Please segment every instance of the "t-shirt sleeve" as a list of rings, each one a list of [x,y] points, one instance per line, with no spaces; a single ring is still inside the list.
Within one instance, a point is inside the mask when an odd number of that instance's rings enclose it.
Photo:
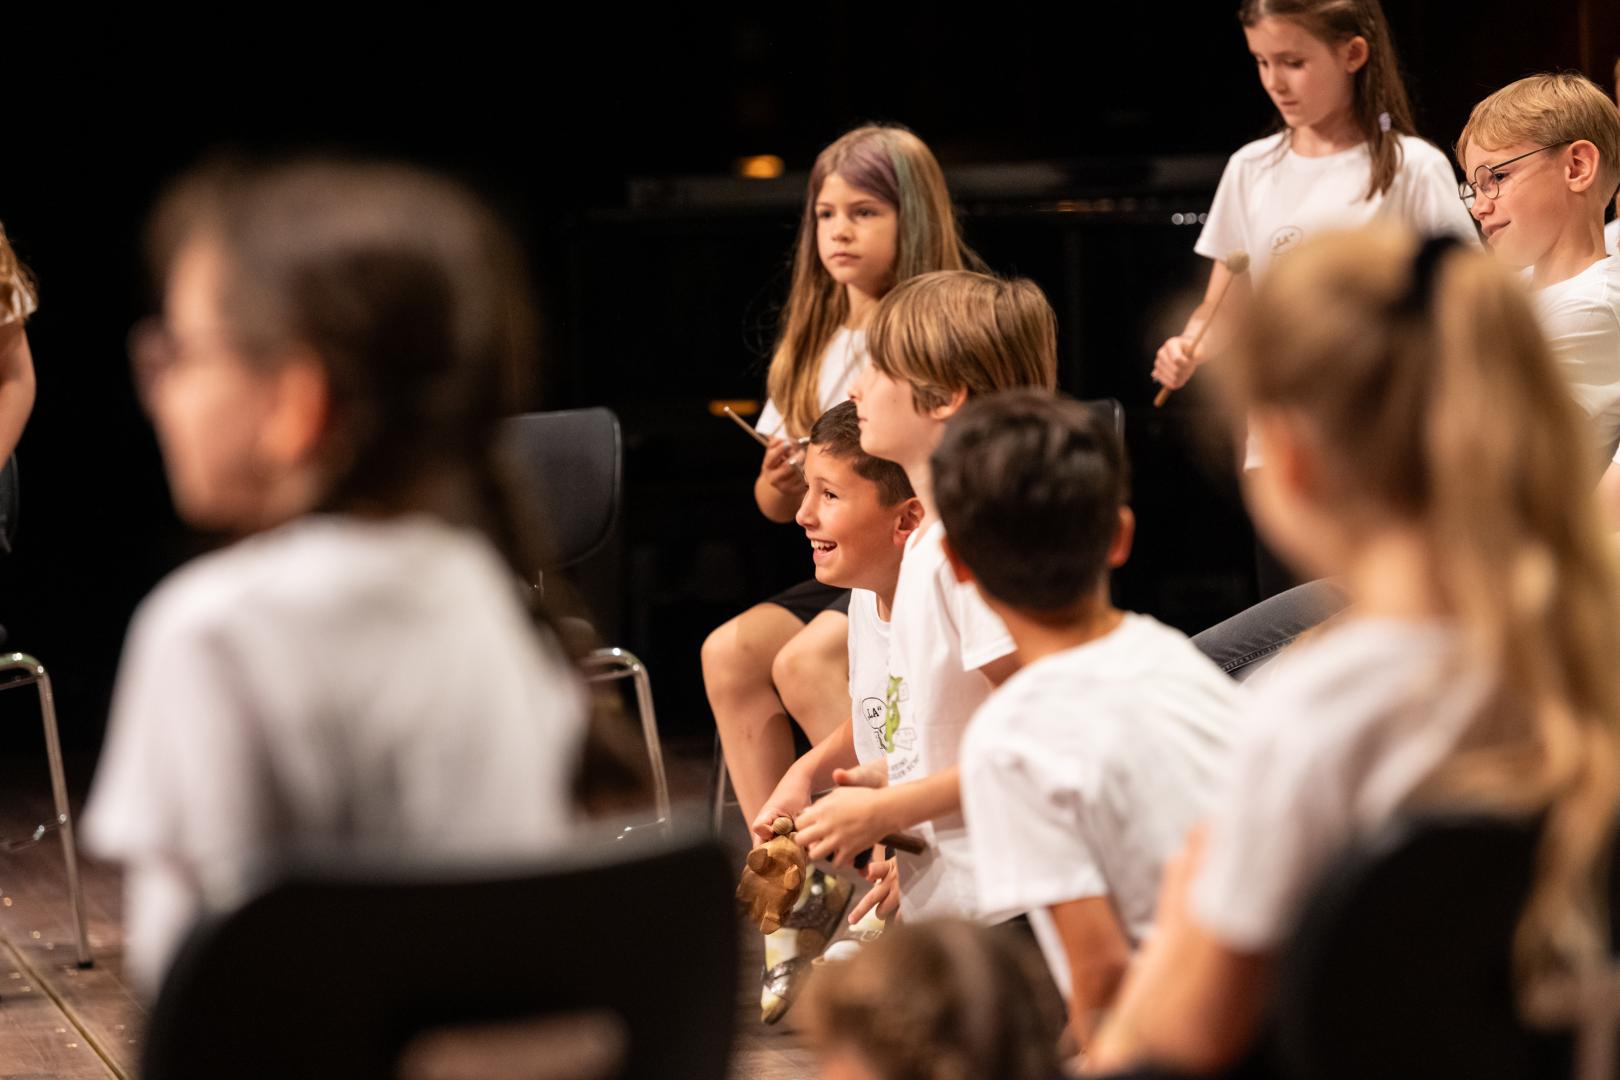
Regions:
[[[961,780],[964,813],[973,853],[981,910],[1017,912],[1108,894],[1105,880],[1080,826],[1078,778],[1060,759],[1028,741],[1002,732],[991,702],[974,719],[963,751]]]
[[[973,585],[956,582],[953,577],[946,585],[947,601],[960,636],[962,665],[964,671],[976,670],[1014,652],[1016,645],[1004,623],[984,602]],[[948,576],[952,573],[947,563],[941,573]]]
[[[244,851],[261,849],[263,838],[271,833],[270,767],[254,733],[258,728],[238,660],[222,636],[206,627],[186,624],[171,611],[140,620],[132,631],[116,689],[106,750],[100,763],[85,816],[86,844],[102,856],[129,863],[151,858],[174,859],[190,867],[205,892],[228,894],[238,887]]]
[[[1407,224],[1420,233],[1427,235],[1449,235],[1472,244],[1478,244],[1479,236],[1472,219],[1459,196],[1457,178],[1444,154],[1420,140],[1412,139],[1405,144],[1406,159],[1402,168],[1408,172]]]
[[[1194,246],[1195,253],[1217,261],[1222,260],[1234,251],[1249,250],[1246,233],[1246,213],[1245,170],[1237,155],[1232,155],[1225,167],[1204,225]]]
[[[774,437],[783,433],[784,421],[781,413],[773,400],[767,398],[755,426],[757,431],[769,437]]]
[[[1324,861],[1350,841],[1350,799],[1340,771],[1331,766],[1332,753],[1307,740],[1289,738],[1289,727],[1314,722],[1319,718],[1294,713],[1285,700],[1261,715],[1241,746],[1226,789],[1210,817],[1207,846],[1193,886],[1191,904],[1194,918],[1218,940],[1239,951],[1266,951],[1278,945],[1292,929],[1293,922]]]

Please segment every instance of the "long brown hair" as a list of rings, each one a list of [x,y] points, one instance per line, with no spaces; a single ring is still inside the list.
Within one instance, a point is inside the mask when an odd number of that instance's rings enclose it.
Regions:
[[[1345,515],[1404,522],[1424,535],[1434,586],[1462,632],[1462,662],[1470,678],[1487,680],[1483,709],[1461,745],[1414,798],[1546,815],[1535,882],[1518,930],[1516,957],[1528,988],[1539,974],[1602,956],[1605,934],[1595,874],[1613,830],[1620,785],[1620,584],[1592,497],[1597,478],[1585,423],[1554,363],[1521,282],[1482,253],[1461,248],[1425,248],[1426,274],[1411,233],[1387,224],[1352,233],[1325,234],[1290,255],[1289,272],[1264,281],[1226,369],[1240,405],[1285,410],[1303,421],[1327,452],[1326,480]]]
[[[851,186],[891,205],[898,214],[898,234],[892,285],[928,271],[981,267],[980,261],[962,242],[941,167],[925,143],[905,127],[884,124],[863,126],[847,133],[820,152],[811,171],[793,261],[792,280],[780,332],[767,375],[767,392],[783,416],[788,434],[805,436],[823,410],[819,391],[820,369],[824,351],[849,314],[846,290],[828,274],[818,255],[815,204],[825,180],[836,172]]]
[[[37,291],[32,275],[16,256],[4,228],[0,224],[0,325],[12,322],[25,322],[37,307]]]
[[[272,369],[296,345],[312,351],[324,369],[331,397],[330,417],[318,448],[324,483],[316,510],[377,516],[422,512],[481,531],[512,567],[514,581],[531,580],[546,556],[540,513],[498,453],[497,426],[529,404],[529,373],[536,369],[536,320],[522,251],[480,199],[447,178],[404,164],[311,159],[265,164],[220,159],[199,167],[173,184],[154,212],[148,235],[149,253],[159,282],[185,244],[216,243],[225,263],[221,313],[234,343],[249,363]],[[613,703],[598,694],[583,754],[579,793],[589,804],[639,796],[643,772],[632,739]],[[525,593],[537,628],[576,659],[591,644],[554,616],[559,589],[551,588],[543,605],[537,592]]]
[[[1406,89],[1401,76],[1393,39],[1378,0],[1244,0],[1238,12],[1239,23],[1249,29],[1265,18],[1290,19],[1322,42],[1333,46],[1359,35],[1368,43],[1368,61],[1353,75],[1353,113],[1368,146],[1372,164],[1370,184],[1364,198],[1369,199],[1388,192],[1404,160],[1397,135],[1417,135]],[[1284,123],[1279,113],[1277,121],[1280,128]]]

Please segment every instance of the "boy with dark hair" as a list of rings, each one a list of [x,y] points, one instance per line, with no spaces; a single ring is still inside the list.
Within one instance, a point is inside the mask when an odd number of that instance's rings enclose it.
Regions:
[[[855,405],[847,400],[824,413],[813,426],[803,466],[807,489],[796,517],[811,544],[816,576],[823,583],[852,590],[849,612],[849,690],[852,718],[788,769],[765,809],[784,802],[798,808],[809,804],[812,791],[831,786],[840,767],[883,759],[884,702],[887,683],[889,618],[905,543],[922,518],[922,510],[902,467],[863,452]],[[852,891],[850,884],[815,870],[809,875],[801,902],[782,929],[767,937],[761,1003],[763,1020],[775,1023],[790,1007],[806,965],[832,937]],[[852,915],[862,933],[878,931],[895,904],[892,888],[874,889]],[[882,861],[868,876],[881,880],[890,868]],[[798,934],[803,928],[815,931],[803,939]]]
[[[1109,572],[1128,557],[1133,531],[1123,450],[1109,420],[1080,402],[1039,392],[1011,391],[969,403],[953,421],[932,457],[934,496],[945,531],[946,554],[959,581],[969,582],[1009,629],[1023,666],[977,710],[961,749],[962,795],[982,909],[1027,911],[1056,979],[1070,999],[1071,1026],[1082,1045],[1093,1035],[1096,1014],[1110,1004],[1133,949],[1151,925],[1161,869],[1205,812],[1226,766],[1241,690],[1179,633],[1146,616],[1120,611],[1109,600]]]

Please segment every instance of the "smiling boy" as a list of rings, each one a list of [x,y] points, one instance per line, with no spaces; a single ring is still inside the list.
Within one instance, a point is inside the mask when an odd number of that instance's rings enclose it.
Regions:
[[[768,822],[780,814],[796,818],[817,790],[834,785],[839,770],[885,759],[885,703],[888,690],[889,620],[905,542],[921,521],[923,510],[901,466],[863,453],[855,403],[846,401],[825,412],[814,424],[803,464],[806,491],[796,517],[810,541],[817,579],[824,584],[851,589],[848,636],[850,719],[790,767],[759,816]],[[815,871],[800,905],[780,930],[766,937],[766,968],[761,1000],[763,1020],[774,1023],[785,1013],[795,997],[806,965],[831,937],[849,897],[850,885]],[[889,865],[870,868],[868,876],[881,882],[851,913],[852,923],[874,909],[879,919],[890,914],[897,901]],[[807,943],[797,936],[807,926],[816,930]]]
[[[1542,326],[1578,403],[1593,421],[1595,441],[1601,462],[1610,462],[1620,444],[1620,258],[1604,251],[1604,213],[1620,182],[1620,113],[1602,90],[1579,73],[1533,75],[1498,90],[1475,107],[1455,146],[1466,177],[1460,193],[1496,257],[1526,271]]]

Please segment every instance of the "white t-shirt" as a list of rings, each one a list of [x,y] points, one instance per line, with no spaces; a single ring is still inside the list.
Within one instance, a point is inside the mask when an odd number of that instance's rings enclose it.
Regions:
[[[1265,687],[1248,699],[1248,715],[1229,784],[1215,803],[1204,859],[1192,890],[1192,913],[1201,925],[1228,947],[1245,952],[1274,949],[1287,937],[1322,872],[1351,842],[1382,827],[1453,750],[1478,713],[1484,690],[1479,681],[1458,670],[1458,633],[1443,622],[1354,618],[1297,647]]]
[[[1238,249],[1249,253],[1252,279],[1261,281],[1275,260],[1308,237],[1327,229],[1358,227],[1380,218],[1399,220],[1421,233],[1446,233],[1477,243],[1476,228],[1458,196],[1457,180],[1445,155],[1430,143],[1412,136],[1398,136],[1403,160],[1387,192],[1365,199],[1371,176],[1371,158],[1366,143],[1323,157],[1303,157],[1287,146],[1288,132],[1281,132],[1248,144],[1230,156],[1194,251],[1219,261]]]
[[[173,950],[201,910],[232,907],[251,892],[262,863],[308,846],[465,861],[532,857],[569,839],[574,816],[570,794],[585,724],[584,690],[564,659],[535,633],[509,569],[481,536],[422,515],[381,522],[325,515],[304,518],[192,562],[163,581],[137,612],[126,643],[105,747],[83,823],[88,848],[126,865],[126,966],[144,988],[155,989]]]
[[[1458,196],[1457,180],[1445,155],[1430,143],[1412,136],[1398,135],[1402,162],[1388,191],[1365,199],[1371,178],[1371,157],[1366,142],[1331,155],[1316,157],[1299,156],[1288,144],[1289,134],[1285,131],[1246,144],[1229,158],[1194,251],[1219,262],[1240,249],[1249,255],[1251,280],[1258,285],[1275,261],[1310,236],[1326,230],[1359,227],[1380,218],[1401,221],[1421,233],[1445,233],[1477,243],[1477,230]],[[1253,437],[1248,438],[1244,468],[1256,468],[1261,462]]]
[[[890,624],[878,615],[876,594],[868,589],[851,589],[848,619],[849,690],[851,702],[853,739],[857,760],[862,764],[883,758],[892,747],[893,729],[888,725],[891,718],[898,724],[898,712],[888,709]]]
[[[1604,233],[1605,239],[1605,250],[1614,255],[1620,255],[1620,216],[1606,225]]]
[[[942,549],[943,526],[936,522],[907,539],[892,610],[886,708],[893,711],[893,749],[888,752],[889,783],[899,784],[935,775],[958,763],[961,743],[971,717],[994,688],[979,669],[1015,651],[1015,645],[1001,620],[983,603],[973,586],[957,582]],[[980,916],[970,845],[961,813],[951,813],[919,827],[930,847],[922,857],[900,853],[903,917],[910,920],[949,916],[972,918]],[[1009,915],[1013,912],[982,912],[984,916]]]
[[[842,327],[835,334],[824,351],[819,372],[818,389],[821,412],[826,411],[848,399],[848,389],[866,360],[865,331]],[[756,423],[756,430],[771,437],[785,434],[782,414],[774,401],[767,400]]]
[[[1592,418],[1599,462],[1612,461],[1620,444],[1620,257],[1611,255],[1597,261],[1573,277],[1543,288],[1532,296],[1546,338],[1579,406]]]
[[[988,911],[1029,911],[1031,920],[1048,918],[1046,907],[1090,897],[1108,897],[1133,946],[1151,931],[1163,863],[1182,848],[1189,830],[1206,816],[1225,779],[1237,728],[1242,690],[1182,635],[1145,615],[1127,613],[1120,625],[1104,637],[1033,662],[1012,676],[976,713],[962,747],[962,791],[981,904]],[[1062,949],[1046,957],[1065,992],[1070,988]]]

